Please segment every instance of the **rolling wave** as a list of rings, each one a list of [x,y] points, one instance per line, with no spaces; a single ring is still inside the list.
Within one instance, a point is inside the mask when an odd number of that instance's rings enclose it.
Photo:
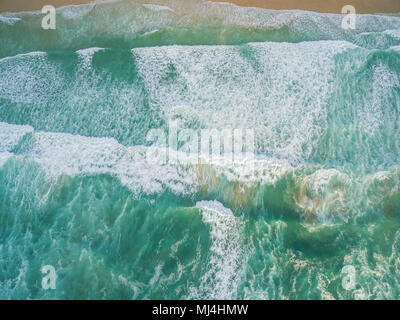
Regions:
[[[391,299],[399,297],[400,121],[400,15],[358,15],[356,30],[342,30],[341,15],[257,9],[204,1],[134,1],[120,0],[57,8],[57,30],[42,31],[40,11],[0,15],[0,298],[15,299],[122,299]],[[210,130],[221,132],[252,129],[255,147],[245,157],[231,161],[199,152],[186,156],[191,142],[183,139],[170,146],[169,140],[155,141],[149,133],[162,132],[165,139],[177,127],[177,134]],[[40,290],[41,265],[52,264],[58,272],[57,289],[53,291]],[[349,291],[342,285],[342,271],[353,265],[356,273],[356,286]]]

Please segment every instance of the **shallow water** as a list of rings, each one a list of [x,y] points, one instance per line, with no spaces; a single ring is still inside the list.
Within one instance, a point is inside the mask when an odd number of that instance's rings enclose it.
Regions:
[[[57,30],[42,31],[39,11],[0,16],[0,298],[7,299],[339,299],[397,299],[400,291],[400,125],[400,15],[358,15],[356,30],[341,29],[342,16],[298,11],[275,11],[196,1],[154,1],[152,5],[129,1],[112,1],[57,9]],[[239,162],[217,162],[206,157],[199,163],[176,161],[149,161],[148,154],[172,155],[176,152],[152,142],[147,136],[153,128],[170,134],[172,123],[182,129],[252,129],[254,134],[254,155]],[[42,290],[42,265],[53,265],[57,273],[56,290]],[[354,283],[350,289],[342,282],[350,265],[355,270]]]

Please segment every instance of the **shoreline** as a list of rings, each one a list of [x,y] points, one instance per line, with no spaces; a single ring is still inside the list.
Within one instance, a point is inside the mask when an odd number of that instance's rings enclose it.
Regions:
[[[400,13],[400,0],[326,0],[323,2],[320,0],[228,0],[224,1],[218,0],[208,0],[211,2],[219,2],[230,3],[245,7],[253,7],[276,10],[302,10],[326,13],[341,13],[342,7],[349,4],[356,8],[357,13]],[[52,5],[58,7],[73,5],[86,4],[94,1],[92,0],[31,0],[28,2],[25,0],[2,0],[0,4],[0,13],[10,13],[39,10],[46,5]]]
[[[27,11],[33,11],[40,10],[46,5],[51,5],[57,8],[60,7],[72,5],[88,4],[95,1],[91,0],[30,0],[29,2],[26,0],[1,0],[0,5],[0,13],[15,13]]]
[[[325,1],[317,0],[208,0],[211,2],[227,2],[242,6],[253,7],[277,10],[301,10],[318,12],[323,13],[334,13],[338,14],[342,13],[342,8],[346,5],[351,5],[355,7],[357,13],[363,14],[382,13],[400,13],[400,0],[323,0]]]

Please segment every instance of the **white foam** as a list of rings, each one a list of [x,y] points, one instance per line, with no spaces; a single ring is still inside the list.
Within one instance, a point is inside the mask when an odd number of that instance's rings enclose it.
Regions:
[[[226,215],[233,215],[232,211],[230,209],[226,208],[219,202],[214,200],[215,201],[200,201],[196,203],[196,208],[199,208],[205,210],[212,211]]]
[[[78,5],[74,5],[64,6],[57,9],[57,13],[61,15],[63,18],[68,19],[77,19],[81,18],[90,13],[90,11],[94,8],[95,4],[94,2],[90,2],[92,3]]]
[[[382,33],[387,34],[398,40],[400,40],[400,29],[394,29],[390,30],[386,30]]]
[[[9,152],[0,152],[0,169],[7,161],[7,160],[13,156],[13,154]]]
[[[333,82],[334,55],[355,47],[347,42],[335,41],[321,41],[319,42],[291,44],[287,43],[253,43],[248,45],[248,57],[242,52],[240,47],[228,46],[172,46],[156,48],[140,48],[132,50],[140,73],[143,79],[153,107],[162,109],[166,115],[177,105],[183,105],[196,111],[202,123],[208,128],[242,128],[255,130],[257,141],[262,142],[263,152],[295,161],[299,161],[309,157],[317,137],[326,126],[327,108],[326,104],[331,92]],[[168,82],[169,77],[174,79]]]
[[[204,222],[211,226],[210,234],[212,243],[209,251],[210,255],[207,265],[207,270],[201,279],[200,287],[196,288],[190,288],[189,299],[234,299],[236,294],[241,275],[241,271],[243,267],[243,252],[241,240],[242,222],[232,214],[231,210],[225,207],[217,201],[201,201],[196,204],[196,207],[201,208]]]
[[[319,13],[315,12],[299,10],[274,10],[252,7],[246,7],[224,2],[198,1],[193,1],[186,5],[187,0],[176,1],[162,0],[158,0],[154,2],[161,4],[168,3],[175,11],[187,14],[193,14],[195,11],[195,16],[217,18],[222,20],[224,24],[256,28],[280,28],[284,26],[288,26],[294,30],[299,32],[303,31],[308,27],[317,32],[322,32],[335,37],[331,39],[339,38],[343,31],[341,24],[343,18],[342,14]],[[357,14],[357,32],[378,31],[382,31],[386,29],[395,29],[400,27],[400,17],[397,15],[363,14]]]
[[[387,99],[390,98],[394,88],[400,86],[400,81],[396,73],[388,68],[389,67],[381,63],[374,66],[373,67],[372,87],[373,89],[369,96],[364,101],[363,106],[359,108],[358,113],[360,123],[366,135],[374,135],[383,126],[391,122],[390,119],[394,119],[396,116],[396,111],[389,108],[387,108],[388,104]]]
[[[84,70],[89,70],[91,67],[92,63],[93,55],[97,52],[104,50],[104,48],[95,47],[91,47],[91,48],[82,49],[75,52],[79,55],[79,56],[81,60],[81,65]]]
[[[164,147],[148,146],[125,147],[112,138],[97,138],[63,133],[35,132],[31,126],[12,125],[0,122],[0,164],[2,165],[11,157],[15,155],[10,152],[19,144],[18,155],[34,161],[41,165],[51,180],[56,181],[60,175],[66,174],[70,176],[108,174],[117,178],[122,184],[130,189],[135,198],[145,195],[158,195],[168,191],[178,195],[186,195],[195,194],[200,190],[211,192],[216,191],[229,180],[231,186],[238,186],[228,195],[228,201],[238,201],[237,205],[246,204],[256,204],[258,196],[251,192],[252,188],[264,192],[262,186],[273,186],[287,176],[292,182],[279,192],[285,193],[285,204],[300,212],[307,222],[316,218],[324,223],[333,223],[338,219],[346,219],[353,215],[363,214],[371,209],[382,209],[385,201],[397,193],[399,189],[400,167],[394,167],[389,171],[382,171],[375,174],[356,178],[334,169],[326,169],[321,166],[311,165],[290,166],[277,160],[257,157],[240,162],[215,161],[215,159],[200,157],[201,163],[187,161],[186,155]],[[227,217],[233,217],[232,212],[215,201],[200,201],[195,206],[205,211]],[[168,153],[175,160],[166,163]]]
[[[349,199],[350,189],[352,181],[347,175],[342,173],[335,169],[319,169],[312,174],[304,177],[299,177],[296,181],[296,191],[293,196],[294,203],[298,210],[302,212],[306,219],[313,216],[318,218],[322,223],[331,223],[339,216],[343,218],[347,217],[346,215],[350,209],[347,202]]]
[[[161,5],[151,4],[143,4],[144,7],[154,11],[163,11],[168,10],[166,11],[170,11],[174,12],[173,11],[170,7]]]
[[[63,80],[59,76],[59,67],[53,64],[49,61],[45,52],[29,52],[31,53],[20,54],[13,57],[7,57],[0,60],[0,97],[17,102],[37,103],[46,97],[49,91],[55,86]]]
[[[29,133],[33,132],[33,128],[29,126],[15,125],[10,124],[2,122],[0,122],[0,167],[2,167],[7,161],[10,158],[15,155],[11,152],[13,148],[15,148],[24,136]]]
[[[34,136],[32,147],[27,153],[29,157],[42,165],[50,176],[57,176],[61,174],[67,174],[71,176],[86,174],[100,174],[107,173],[118,177],[122,184],[126,185],[135,195],[160,193],[168,189],[178,194],[182,194],[195,191],[196,184],[192,175],[183,168],[150,162],[146,159],[148,148],[140,146],[132,147],[125,147],[112,138],[92,138],[76,135],[60,133],[37,132]]]
[[[344,15],[312,12],[299,10],[271,10],[259,8],[238,6],[230,3],[202,1],[176,0],[125,1],[113,0],[107,1],[98,1],[87,4],[66,6],[56,9],[65,19],[83,19],[89,14],[93,7],[97,6],[105,11],[112,7],[108,4],[114,3],[113,8],[116,12],[115,20],[119,19],[125,24],[129,19],[136,28],[127,25],[125,30],[142,30],[163,25],[174,26],[182,24],[187,27],[193,26],[193,21],[199,21],[203,24],[220,24],[228,26],[238,26],[248,28],[276,29],[287,25],[296,32],[303,32],[308,28],[315,33],[329,35],[334,39],[339,39],[344,35],[340,25]],[[398,15],[357,14],[357,27],[356,32],[365,32],[380,31],[400,28],[400,19]],[[26,15],[41,14],[39,10],[28,12],[20,12],[6,17],[18,18]],[[171,14],[173,12],[177,19],[168,19],[165,14]],[[108,23],[107,27],[109,32],[111,27]],[[100,12],[101,20],[105,17]],[[119,24],[117,20],[111,24]],[[147,18],[143,8],[147,11]],[[134,19],[141,23],[134,23]],[[121,29],[121,25],[117,28]]]
[[[391,49],[399,53],[400,53],[400,45],[396,46],[391,46],[390,49]]]
[[[12,150],[19,143],[23,136],[30,132],[33,132],[33,128],[31,126],[19,125],[14,125],[3,122],[0,122],[0,152],[8,152]]]
[[[9,25],[13,25],[17,22],[21,20],[21,19],[16,17],[6,16],[0,15],[0,22],[2,22]]]

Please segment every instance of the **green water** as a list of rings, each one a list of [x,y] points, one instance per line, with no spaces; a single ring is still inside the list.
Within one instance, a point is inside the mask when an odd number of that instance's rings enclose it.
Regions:
[[[153,1],[151,5],[119,0],[57,9],[57,29],[42,30],[40,12],[0,15],[0,299],[399,299],[400,288],[400,15],[358,15],[355,31],[341,29],[342,16],[298,11],[273,11],[198,1]],[[173,152],[147,139],[152,128],[171,133],[171,119],[186,129],[253,129],[255,138],[254,157],[238,163],[222,163],[205,160],[200,163],[148,161],[149,152]],[[41,267],[52,265],[57,273],[56,289],[43,289]],[[354,270],[352,287],[344,283],[348,266]]]

